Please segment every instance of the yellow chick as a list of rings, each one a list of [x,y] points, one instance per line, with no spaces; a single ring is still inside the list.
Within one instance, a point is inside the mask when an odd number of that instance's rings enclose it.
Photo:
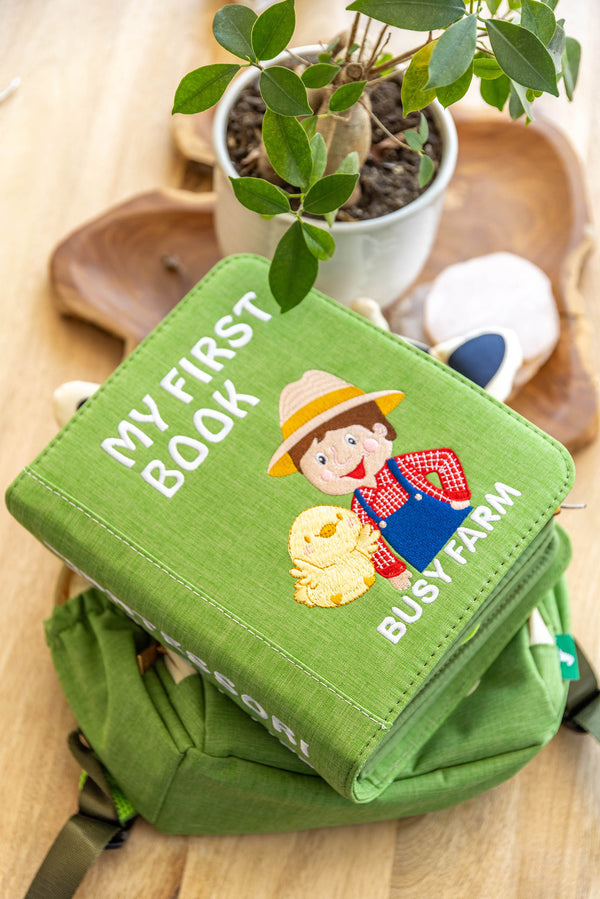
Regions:
[[[295,520],[291,528],[289,538],[289,552],[295,567],[289,572],[296,579],[294,599],[308,606],[335,607],[351,602],[366,592],[375,580],[375,571],[371,558],[377,547],[379,534],[368,525],[362,525],[357,516],[349,510],[334,506],[325,505],[310,508],[302,512]]]

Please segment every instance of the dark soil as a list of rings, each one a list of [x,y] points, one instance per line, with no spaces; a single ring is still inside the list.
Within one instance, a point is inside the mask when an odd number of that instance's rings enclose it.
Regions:
[[[399,209],[416,199],[431,185],[432,181],[424,188],[420,188],[418,182],[419,158],[417,154],[396,145],[374,122],[372,150],[362,168],[360,176],[361,196],[357,203],[339,210],[337,221],[354,221],[375,218]],[[261,124],[265,106],[255,85],[244,90],[230,114],[227,137],[227,144],[234,167],[242,176],[259,176],[256,159],[261,137]],[[420,115],[417,111],[403,118],[400,95],[401,78],[382,81],[368,90],[374,114],[392,134],[398,135],[406,129],[419,126]],[[429,138],[424,150],[433,160],[436,174],[440,163],[442,142],[430,112],[427,108],[425,112],[429,126]]]

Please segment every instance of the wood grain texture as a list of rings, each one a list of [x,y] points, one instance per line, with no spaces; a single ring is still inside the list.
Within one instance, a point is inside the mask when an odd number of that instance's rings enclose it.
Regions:
[[[218,3],[205,0],[179,0],[175,5],[153,0],[105,0],[101,2],[4,0],[0,36],[0,86],[19,74],[22,87],[0,106],[2,130],[2,240],[0,247],[2,325],[0,336],[3,427],[0,433],[0,472],[4,487],[55,433],[49,400],[53,387],[70,378],[102,381],[121,359],[122,342],[86,324],[56,314],[46,268],[52,251],[68,232],[132,195],[181,182],[181,159],[173,151],[168,129],[174,88],[185,71],[214,59],[209,23]],[[406,821],[287,835],[201,838],[165,837],[146,824],[136,825],[125,850],[106,854],[87,877],[78,894],[85,899],[196,899],[206,895],[261,899],[308,895],[313,899],[335,896],[420,899],[594,899],[600,895],[600,748],[589,739],[565,731],[513,780],[457,808]],[[3,799],[0,821],[0,897],[21,898],[50,841],[76,806],[77,765],[68,756],[64,738],[74,723],[52,668],[41,630],[61,565],[5,512],[0,519],[3,639],[0,648],[0,716],[4,726],[0,747]],[[572,502],[587,501],[588,510],[560,516],[573,539],[574,555],[569,577],[573,601],[573,625],[590,656],[600,661],[600,611],[597,564],[600,523],[600,448],[597,441],[575,456],[578,472]],[[575,104],[548,101],[546,113],[566,128],[584,162],[592,210],[600,207],[600,119],[595,115],[600,69],[600,7],[580,0],[561,0],[559,10],[583,45],[582,74]],[[596,253],[585,266],[581,287],[595,376],[599,376],[600,260]],[[296,0],[299,16],[310,24],[297,36],[302,43],[337,26],[343,3]]]
[[[214,195],[162,189],[144,193],[116,206],[76,230],[60,244],[51,257],[50,273],[58,310],[95,324],[126,341],[126,353],[145,337],[191,288],[204,276],[220,257],[213,226]]]

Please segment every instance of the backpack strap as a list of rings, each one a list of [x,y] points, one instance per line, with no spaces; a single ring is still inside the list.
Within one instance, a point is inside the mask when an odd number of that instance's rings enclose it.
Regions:
[[[575,642],[578,659],[580,678],[570,682],[563,722],[566,726],[579,732],[587,732],[600,741],[600,689],[597,678],[591,665],[578,642]]]
[[[129,808],[125,821],[114,800],[114,793],[100,764],[89,747],[82,742],[83,736],[78,732],[73,732],[68,738],[69,748],[84,770],[86,776],[79,795],[79,810],[64,825],[48,852],[27,892],[25,899],[71,899],[91,865],[105,848],[120,848],[127,838],[129,829],[135,820],[135,813]]]

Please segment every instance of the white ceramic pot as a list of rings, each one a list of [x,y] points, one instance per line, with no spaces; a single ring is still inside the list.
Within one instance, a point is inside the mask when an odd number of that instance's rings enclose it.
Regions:
[[[315,286],[347,306],[359,297],[371,297],[384,306],[400,296],[420,273],[431,251],[439,225],[444,193],[454,170],[457,156],[457,134],[451,115],[435,100],[431,108],[441,135],[443,146],[441,163],[434,181],[422,195],[409,205],[379,218],[353,223],[335,222],[331,230],[337,248],[332,259],[319,265],[319,274]],[[281,215],[267,221],[238,203],[228,178],[238,176],[227,151],[226,134],[229,113],[241,90],[257,76],[255,70],[250,68],[237,78],[224,95],[215,112],[213,135],[217,164],[215,168],[215,188],[217,196],[215,216],[217,239],[224,255],[246,252],[256,253],[271,259],[279,239],[294,218],[290,215]],[[297,50],[301,54],[316,49],[311,47]]]

